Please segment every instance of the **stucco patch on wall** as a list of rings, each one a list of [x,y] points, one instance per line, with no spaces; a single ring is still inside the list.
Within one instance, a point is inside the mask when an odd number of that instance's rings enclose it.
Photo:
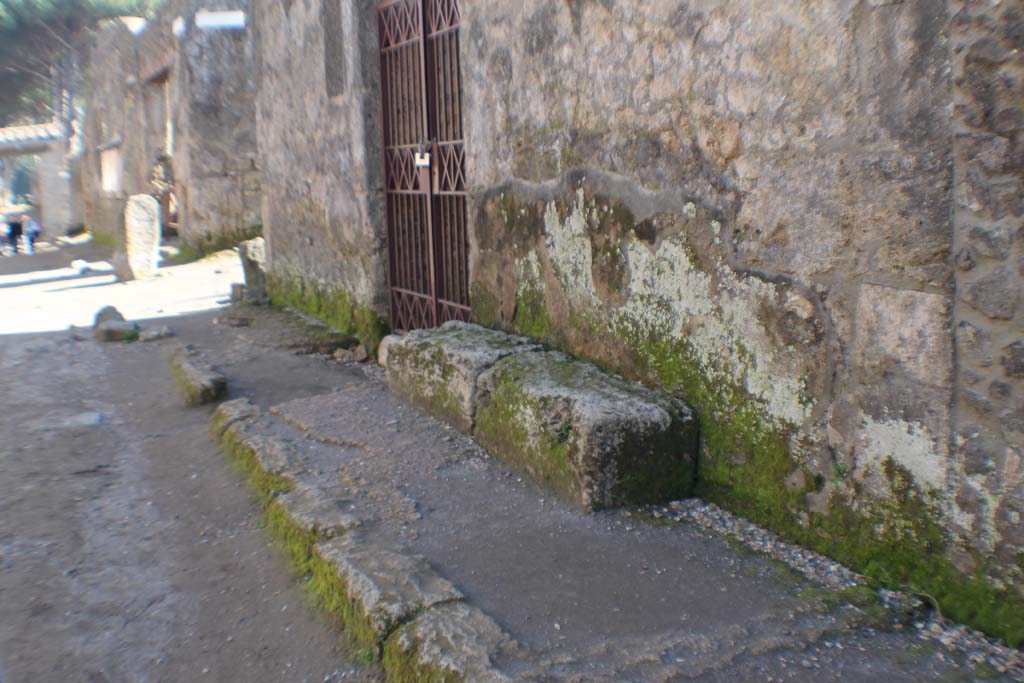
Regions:
[[[644,334],[670,337],[690,344],[710,380],[746,387],[747,392],[761,401],[776,425],[799,426],[809,418],[814,401],[807,395],[805,380],[778,356],[758,318],[763,305],[773,305],[779,293],[774,284],[751,277],[738,275],[718,257],[712,274],[697,268],[690,256],[685,235],[668,236],[654,249],[633,238],[624,247],[628,283],[626,304],[612,310],[608,316],[613,323]],[[547,204],[544,215],[545,238],[551,263],[569,298],[579,305],[605,307],[594,284],[592,252],[593,246],[587,228],[596,224],[603,209],[586,200],[582,189],[578,189],[568,214],[562,219],[553,201]],[[696,207],[690,204],[682,212],[689,219],[696,217]]]
[[[866,415],[862,427],[862,449],[857,465],[866,477],[876,477],[882,475],[887,461],[904,469],[911,475],[914,484],[923,492],[942,492],[946,489],[948,469],[947,451],[940,436],[932,434],[925,425],[918,422],[909,422],[899,418],[883,418],[878,420]]]

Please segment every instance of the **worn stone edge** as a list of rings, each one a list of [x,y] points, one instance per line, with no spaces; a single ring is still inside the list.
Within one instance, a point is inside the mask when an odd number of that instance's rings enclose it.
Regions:
[[[431,611],[444,609],[455,603],[461,605],[488,627],[484,630],[503,634],[499,641],[503,649],[517,646],[485,613],[463,603],[461,595],[418,610],[405,619],[381,628],[380,620],[366,613],[358,599],[354,597],[335,563],[322,550],[328,541],[334,548],[347,546],[358,552],[388,552],[360,540],[361,521],[354,513],[325,518],[322,492],[302,483],[294,463],[281,463],[267,451],[276,440],[255,433],[251,426],[265,414],[245,398],[221,403],[211,420],[210,433],[218,440],[225,455],[246,477],[247,483],[256,495],[266,516],[267,528],[280,544],[296,576],[307,578],[307,589],[315,604],[340,622],[346,638],[353,646],[370,652],[384,668],[389,680],[413,683],[461,683],[465,681],[491,681],[498,683],[512,680],[493,667],[494,652],[471,646],[467,653],[459,650],[467,645],[454,639],[431,638],[427,644],[417,637],[417,624],[426,616],[441,616]],[[484,641],[485,635],[478,637],[463,640]],[[268,469],[267,464],[273,461],[276,466]]]
[[[222,400],[227,392],[227,381],[224,375],[199,361],[194,361],[190,352],[182,346],[172,350],[168,355],[168,362],[173,377],[187,406],[212,403]]]

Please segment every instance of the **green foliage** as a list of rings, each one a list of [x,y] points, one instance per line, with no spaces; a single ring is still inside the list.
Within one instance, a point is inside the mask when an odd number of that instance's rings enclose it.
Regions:
[[[129,15],[148,15],[156,0],[3,0],[0,4],[0,92],[5,93],[0,103],[0,124],[5,125],[53,119],[53,93],[72,88],[74,76],[69,71],[86,33],[104,19]]]

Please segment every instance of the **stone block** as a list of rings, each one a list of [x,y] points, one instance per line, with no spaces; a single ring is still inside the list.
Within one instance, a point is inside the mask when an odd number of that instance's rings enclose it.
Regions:
[[[513,336],[473,324],[451,321],[439,328],[430,330],[416,330],[402,337],[388,337],[382,347],[380,356],[387,371],[387,381],[392,391],[404,399],[422,407],[439,419],[446,421],[465,433],[470,433],[473,428],[477,379],[482,372],[507,356],[541,349],[526,338]]]
[[[268,302],[266,276],[266,257],[265,240],[261,236],[242,242],[239,246],[239,253],[243,269],[245,281],[244,292],[244,302],[250,304],[264,304]]]
[[[461,680],[483,683],[507,683],[513,680],[494,666],[494,661],[501,656],[516,652],[519,646],[497,623],[480,610],[461,601],[442,604],[427,610],[397,632],[387,643],[388,660],[394,662],[406,661],[415,654],[415,661],[409,661],[409,669],[398,672],[390,671],[392,675],[396,673],[412,675],[413,671],[424,671],[449,673]]]
[[[219,438],[228,427],[236,423],[248,421],[257,417],[262,413],[259,408],[248,399],[242,398],[224,402],[219,405],[213,419],[213,431]]]
[[[139,328],[137,324],[126,321],[108,320],[100,323],[95,329],[95,336],[99,341],[108,342],[128,342],[137,340],[139,337]]]
[[[1010,268],[1004,266],[977,280],[967,286],[961,297],[964,301],[990,318],[1006,320],[1012,319],[1016,312],[1020,296],[1020,287],[1019,282]]]
[[[176,334],[171,327],[165,325],[155,328],[149,328],[142,330],[139,336],[139,340],[143,342],[149,342],[162,340],[176,336]]]
[[[474,437],[495,455],[520,468],[567,499],[588,510],[628,503],[654,503],[687,496],[692,492],[698,453],[698,422],[693,410],[680,400],[605,373],[592,364],[580,362],[554,351],[513,355],[500,360],[479,376]]]
[[[1004,347],[1000,359],[1000,363],[1006,376],[1017,379],[1024,378],[1024,340],[1018,340]]]
[[[360,520],[354,515],[341,509],[342,502],[318,487],[295,481],[290,490],[276,499],[277,504],[283,506],[294,522],[304,529],[316,535],[317,539],[326,540],[341,536],[360,525]]]
[[[364,616],[378,640],[383,640],[400,624],[422,611],[432,606],[461,599],[462,595],[451,583],[435,573],[422,556],[400,554],[383,548],[366,548],[366,543],[353,547],[344,537],[318,543],[317,550],[321,557],[332,564],[347,588],[348,598]]]
[[[114,307],[109,305],[100,309],[94,316],[94,328],[107,321],[113,321],[124,322],[125,320],[124,316]]]
[[[854,342],[851,355],[855,366],[865,380],[883,373],[899,372],[906,377],[925,385],[942,388],[951,386],[952,347],[947,329],[949,313],[949,304],[945,295],[898,289],[882,285],[864,284],[861,289],[856,311]]]
[[[141,194],[132,196],[128,199],[125,209],[126,248],[128,265],[134,278],[144,278],[153,276],[156,272],[160,257],[159,250],[161,235],[160,206],[156,199],[149,195]]]
[[[222,399],[227,393],[227,380],[221,373],[191,357],[187,349],[180,348],[170,352],[169,361],[173,375],[183,394],[186,404],[193,405],[216,402]]]
[[[228,429],[234,429],[236,434],[241,435],[240,441],[253,450],[254,455],[263,471],[278,476],[287,475],[286,478],[293,479],[294,473],[301,469],[294,447],[290,444],[275,437],[254,433],[246,427],[246,423],[242,422]]]

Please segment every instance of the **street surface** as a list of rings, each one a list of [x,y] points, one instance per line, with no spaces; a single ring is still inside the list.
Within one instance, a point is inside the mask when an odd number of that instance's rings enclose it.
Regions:
[[[79,683],[186,681],[375,681],[379,675],[346,650],[335,627],[308,606],[307,598],[262,528],[258,509],[237,473],[230,469],[207,433],[209,412],[184,408],[169,377],[159,344],[100,345],[86,328],[73,337],[67,325],[89,325],[96,309],[112,303],[130,318],[166,316],[215,308],[242,274],[235,255],[167,269],[163,278],[117,285],[103,270],[102,254],[87,246],[0,260],[0,576],[0,679],[7,683]],[[67,266],[78,257],[95,264],[98,272],[75,276]],[[156,322],[188,328],[188,318]],[[202,329],[209,329],[211,313],[199,314]]]

